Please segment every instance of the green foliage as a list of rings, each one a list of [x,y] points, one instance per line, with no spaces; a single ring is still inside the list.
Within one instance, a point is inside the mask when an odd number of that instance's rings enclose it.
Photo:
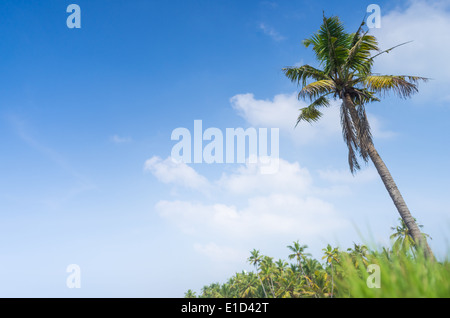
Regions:
[[[414,256],[415,252],[415,248],[416,244],[411,235],[409,230],[406,225],[403,219],[399,218],[400,225],[391,228],[394,232],[390,237],[393,242],[393,246],[392,248],[395,253],[402,253],[411,254]],[[422,233],[424,238],[432,238],[428,234]],[[418,227],[421,228],[424,226],[419,224],[418,223]]]
[[[288,258],[292,263],[281,259],[274,261],[272,257],[263,255],[257,250],[252,250],[248,262],[255,267],[255,272],[245,272],[237,273],[224,284],[215,283],[204,287],[198,297],[203,298],[346,298],[435,298],[450,297],[450,265],[449,261],[439,262],[425,258],[423,253],[417,251],[418,247],[404,242],[409,242],[408,233],[402,230],[404,226],[401,222],[400,227],[392,228],[394,232],[390,238],[396,239],[391,250],[384,247],[379,250],[371,250],[365,246],[356,244],[351,248],[344,250],[329,245],[323,249],[322,263],[312,257],[306,252],[307,246],[301,245],[298,241],[288,246],[289,251]],[[185,294],[186,298],[197,298],[195,291],[189,290]],[[401,249],[398,242],[402,242]]]
[[[367,298],[446,298],[450,297],[450,263],[446,261],[442,263],[425,258],[423,253],[416,253],[416,257],[406,253],[397,253],[391,252],[387,254],[386,250],[379,252],[371,252],[367,257],[368,264],[375,264],[378,266],[377,270],[380,274],[380,283],[379,288],[368,288],[367,281],[372,279],[371,275],[366,266],[361,263],[355,266],[353,260],[348,254],[341,258],[343,271],[341,276],[336,280],[337,289],[339,293],[338,297]]]
[[[273,263],[273,258],[258,254],[260,262],[256,263],[256,272],[245,272],[237,273],[224,284],[214,283],[203,288],[201,294],[197,297],[204,298],[326,298],[330,297],[341,298],[379,298],[383,297],[392,298],[435,298],[450,297],[450,262],[439,262],[425,259],[422,253],[409,254],[390,251],[384,248],[380,251],[369,251],[366,246],[356,245],[344,251],[328,246],[324,250],[324,265],[312,258],[306,257],[299,257],[300,263],[289,263],[281,259]],[[371,268],[374,264],[378,266],[377,270],[380,274],[379,287],[370,288],[367,281],[372,281],[373,270]],[[185,298],[196,298],[196,293],[190,290],[185,294]],[[290,258],[297,260],[297,254],[289,254]]]

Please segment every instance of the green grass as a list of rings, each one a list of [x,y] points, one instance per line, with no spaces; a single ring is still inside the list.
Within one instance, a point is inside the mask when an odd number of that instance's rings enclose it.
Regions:
[[[237,273],[224,284],[215,283],[204,287],[198,297],[211,298],[316,298],[450,298],[450,262],[446,261],[427,260],[421,252],[414,249],[402,250],[390,250],[384,248],[380,250],[369,250],[364,246],[356,245],[344,251],[330,246],[323,250],[325,256],[320,261],[303,256],[299,265],[299,259],[293,259],[291,263],[282,260],[274,261],[271,257],[259,255],[259,251],[252,251],[252,255],[248,260],[255,265],[255,272],[247,272]],[[195,292],[189,290],[184,297],[197,297]],[[314,269],[309,269],[314,262]]]
[[[415,253],[415,256],[407,253],[391,253],[378,252],[370,254],[367,258],[367,263],[378,265],[377,271],[379,271],[379,288],[368,288],[367,280],[374,283],[376,274],[373,271],[369,273],[367,269],[364,265],[354,266],[351,259],[345,256],[341,257],[341,268],[342,272],[336,281],[337,288],[339,292],[339,297],[368,298],[446,298],[450,297],[450,265],[448,261],[442,262],[428,260],[424,258],[422,253]]]

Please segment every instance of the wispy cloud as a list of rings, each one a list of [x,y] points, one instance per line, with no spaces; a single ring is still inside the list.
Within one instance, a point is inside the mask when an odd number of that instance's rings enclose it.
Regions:
[[[287,38],[285,37],[278,32],[272,27],[265,24],[266,23],[261,23],[260,22],[259,27],[264,33],[265,34],[272,38],[275,41],[281,41]]]
[[[9,116],[7,119],[17,134],[24,142],[37,151],[64,170],[70,174],[79,181],[82,181],[83,183],[87,183],[86,177],[82,175],[69,163],[67,159],[62,156],[59,152],[52,148],[45,145],[40,141],[30,132],[30,128],[25,121],[18,117],[14,116]]]
[[[22,141],[53,163],[74,179],[75,184],[68,189],[62,194],[57,197],[42,198],[41,202],[49,208],[59,208],[64,203],[72,199],[78,195],[85,192],[97,189],[97,186],[87,177],[79,172],[69,161],[69,160],[62,155],[55,149],[46,145],[35,136],[35,134],[31,133],[31,128],[26,122],[26,121],[16,116],[13,115],[6,118]]]
[[[267,100],[256,99],[253,94],[239,94],[232,97],[230,101],[233,108],[237,111],[238,115],[245,119],[251,125],[257,127],[272,127],[279,128],[280,132],[289,136],[299,144],[307,144],[333,140],[339,140],[341,131],[340,124],[339,103],[332,101],[332,107],[322,109],[324,115],[320,121],[314,125],[306,124],[295,126],[299,113],[299,109],[309,106],[303,101],[299,101],[297,97],[297,93],[289,94],[278,94],[271,100]]]
[[[117,135],[113,135],[110,139],[113,143],[119,144],[132,142],[132,139],[129,137],[123,137],[119,136],[116,134]]]
[[[209,182],[206,178],[199,174],[191,167],[181,162],[176,162],[170,158],[163,160],[159,157],[155,156],[145,161],[144,170],[150,172],[160,181],[166,184],[172,184],[186,188],[207,192],[211,186]]]

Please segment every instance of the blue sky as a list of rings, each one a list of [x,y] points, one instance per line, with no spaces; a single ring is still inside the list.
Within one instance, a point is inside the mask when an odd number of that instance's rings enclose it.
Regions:
[[[312,54],[300,42],[319,28],[323,9],[327,15],[338,15],[350,31],[356,29],[372,1],[180,1],[39,1],[4,1],[0,5],[0,143],[4,146],[0,158],[0,297],[181,297],[188,288],[198,291],[206,284],[224,281],[238,270],[251,269],[245,261],[253,247],[276,258],[287,258],[287,245],[297,240],[310,246],[310,251],[317,259],[328,242],[346,248],[367,238],[378,244],[389,244],[390,227],[397,225],[397,213],[373,166],[369,165],[352,178],[346,163],[346,148],[340,132],[337,103],[325,113],[323,121],[315,126],[305,125],[293,130],[298,109],[305,103],[295,99],[296,87],[283,76],[281,67],[304,64],[316,65]],[[400,100],[391,96],[376,104],[368,106],[376,146],[389,167],[411,211],[433,238],[429,243],[439,257],[448,251],[450,154],[448,144],[449,102],[447,53],[449,48],[450,8],[444,1],[377,1],[382,11],[382,28],[372,31],[384,49],[407,40],[415,41],[377,59],[376,72],[419,75],[432,78],[411,100]],[[204,128],[275,127],[280,129],[280,173],[263,177],[244,165],[193,164],[176,168],[167,160],[175,143],[169,137],[178,126],[193,129],[194,120],[202,119]],[[77,263],[81,269],[81,289],[70,289],[66,287],[66,266]],[[66,28],[67,6],[73,2],[81,7],[81,29]]]

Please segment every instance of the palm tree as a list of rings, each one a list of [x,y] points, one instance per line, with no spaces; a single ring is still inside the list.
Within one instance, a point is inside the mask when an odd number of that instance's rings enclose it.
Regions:
[[[306,256],[310,256],[310,254],[304,252],[307,247],[308,249],[308,245],[300,245],[299,241],[295,241],[297,242],[292,242],[295,244],[293,245],[286,246],[294,253],[289,255],[289,259],[293,259],[296,258],[299,266],[299,268],[303,276],[305,275],[303,270],[302,261]]]
[[[195,298],[197,297],[195,292],[190,289],[185,293],[184,297],[185,295],[185,298]]]
[[[264,257],[259,254],[260,253],[259,250],[254,249],[251,251],[251,255],[248,259],[248,262],[254,266],[257,273],[257,277],[258,277],[262,287],[265,296],[267,299],[267,294],[260,276],[258,272],[258,265],[262,262],[263,258]]]
[[[310,258],[306,258],[303,263],[303,266],[306,276],[313,280],[314,278],[315,273],[320,270],[322,270],[322,266],[321,266],[320,262],[315,259]]]
[[[227,284],[229,284],[233,293],[233,297],[235,298],[239,298],[241,294],[241,287],[242,279],[241,277],[245,274],[237,273],[235,275],[228,280]]]
[[[275,273],[276,268],[272,257],[265,256],[262,260],[261,263],[260,268],[260,272],[262,276],[264,281],[266,281],[267,280],[269,288],[274,298],[276,297],[275,294],[274,288],[273,277]]]
[[[402,219],[399,219],[400,225],[396,227],[391,227],[391,229],[395,231],[390,237],[392,240],[396,239],[392,247],[393,251],[397,252],[401,251],[404,252],[411,251],[414,257],[415,255],[414,253],[415,243],[406,225]],[[425,237],[429,237],[429,234],[421,233]],[[418,227],[421,228],[424,226],[419,224],[418,223]]]
[[[363,266],[367,267],[368,266],[368,262],[367,257],[368,249],[365,245],[361,245],[354,243],[354,248],[348,248],[347,250],[349,253],[353,263],[356,268],[360,266],[359,262],[361,262]]]
[[[302,43],[307,47],[312,46],[314,53],[322,68],[318,69],[308,65],[284,68],[283,71],[288,78],[302,87],[298,95],[299,99],[311,99],[311,104],[301,110],[297,123],[304,121],[311,123],[319,120],[322,114],[318,108],[330,106],[329,98],[340,99],[342,103],[340,108],[343,136],[348,148],[348,161],[351,172],[355,173],[360,167],[357,154],[366,162],[371,159],[399,213],[415,242],[424,249],[426,257],[434,258],[426,240],[422,235],[387,167],[374,146],[368,120],[366,115],[365,106],[368,102],[381,101],[377,96],[392,92],[402,98],[408,98],[418,91],[417,85],[421,81],[427,81],[426,77],[395,75],[382,75],[372,73],[374,58],[395,48],[399,45],[384,51],[379,50],[376,38],[363,31],[364,21],[356,32],[350,34],[345,32],[342,22],[336,17],[327,18],[323,16],[323,23],[318,31]]]
[[[243,290],[241,295],[239,296],[242,298],[248,298],[257,297],[261,295],[258,295],[257,282],[257,276],[253,273],[251,272],[244,276],[241,276],[242,280],[241,283],[243,287]]]
[[[233,294],[233,290],[231,285],[226,283],[220,287],[220,297],[223,298],[232,298]]]
[[[288,265],[288,263],[281,259],[279,259],[276,263],[275,261],[276,268],[278,272],[280,275],[283,274],[286,269]]]
[[[321,259],[326,259],[326,263],[330,265],[331,269],[331,294],[331,298],[333,297],[334,283],[334,271],[333,266],[334,262],[339,264],[339,252],[338,248],[333,248],[328,243],[327,248],[323,249],[324,253],[324,255]]]

